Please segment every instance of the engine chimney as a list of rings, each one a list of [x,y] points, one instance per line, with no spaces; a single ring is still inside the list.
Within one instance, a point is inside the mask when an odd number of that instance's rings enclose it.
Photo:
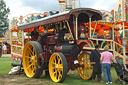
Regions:
[[[65,9],[69,10],[72,9],[72,0],[65,0]]]

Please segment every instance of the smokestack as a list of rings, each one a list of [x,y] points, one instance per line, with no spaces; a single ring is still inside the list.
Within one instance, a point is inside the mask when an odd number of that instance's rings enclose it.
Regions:
[[[72,0],[65,0],[65,9],[70,9],[68,10],[72,9]]]

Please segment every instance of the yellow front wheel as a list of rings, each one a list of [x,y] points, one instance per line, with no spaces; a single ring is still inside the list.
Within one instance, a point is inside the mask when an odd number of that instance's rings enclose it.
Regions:
[[[62,53],[56,52],[58,53],[53,53],[50,58],[49,63],[49,72],[51,79],[55,82],[63,82],[65,79],[67,75],[67,61],[65,57]]]
[[[41,45],[37,42],[35,41],[30,41],[32,42],[28,42],[24,47],[23,54],[23,66],[25,74],[29,77],[32,77],[37,78],[41,76],[43,71],[43,66],[42,68],[43,64],[43,63],[41,59],[39,59],[38,55],[39,57],[39,55],[42,51]]]
[[[90,59],[90,54],[85,52],[81,53],[78,57],[78,61],[79,63],[82,67],[78,67],[78,72],[81,77],[82,78],[86,80],[90,79],[92,75],[93,71],[93,66],[91,66]]]

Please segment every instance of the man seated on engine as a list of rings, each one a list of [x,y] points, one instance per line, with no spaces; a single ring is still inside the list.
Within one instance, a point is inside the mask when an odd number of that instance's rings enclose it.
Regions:
[[[37,40],[40,44],[44,45],[44,43],[46,40],[48,36],[48,30],[45,26],[44,28],[44,33],[40,36],[39,36]]]
[[[31,40],[35,40],[33,41],[37,40],[37,39],[39,35],[38,31],[37,33],[37,28],[34,28],[34,31],[31,32]]]
[[[62,29],[59,30],[59,38],[58,38],[61,43],[64,42],[64,37],[65,33],[68,33],[67,27],[64,25]]]

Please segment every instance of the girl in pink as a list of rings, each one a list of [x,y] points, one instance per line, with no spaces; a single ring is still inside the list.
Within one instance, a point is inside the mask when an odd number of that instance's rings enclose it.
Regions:
[[[100,60],[102,64],[102,69],[105,79],[106,84],[110,84],[108,83],[112,84],[112,79],[110,70],[111,68],[111,62],[113,59],[113,55],[110,51],[109,53],[109,48],[107,45],[104,49],[104,52],[101,53],[101,56]]]

